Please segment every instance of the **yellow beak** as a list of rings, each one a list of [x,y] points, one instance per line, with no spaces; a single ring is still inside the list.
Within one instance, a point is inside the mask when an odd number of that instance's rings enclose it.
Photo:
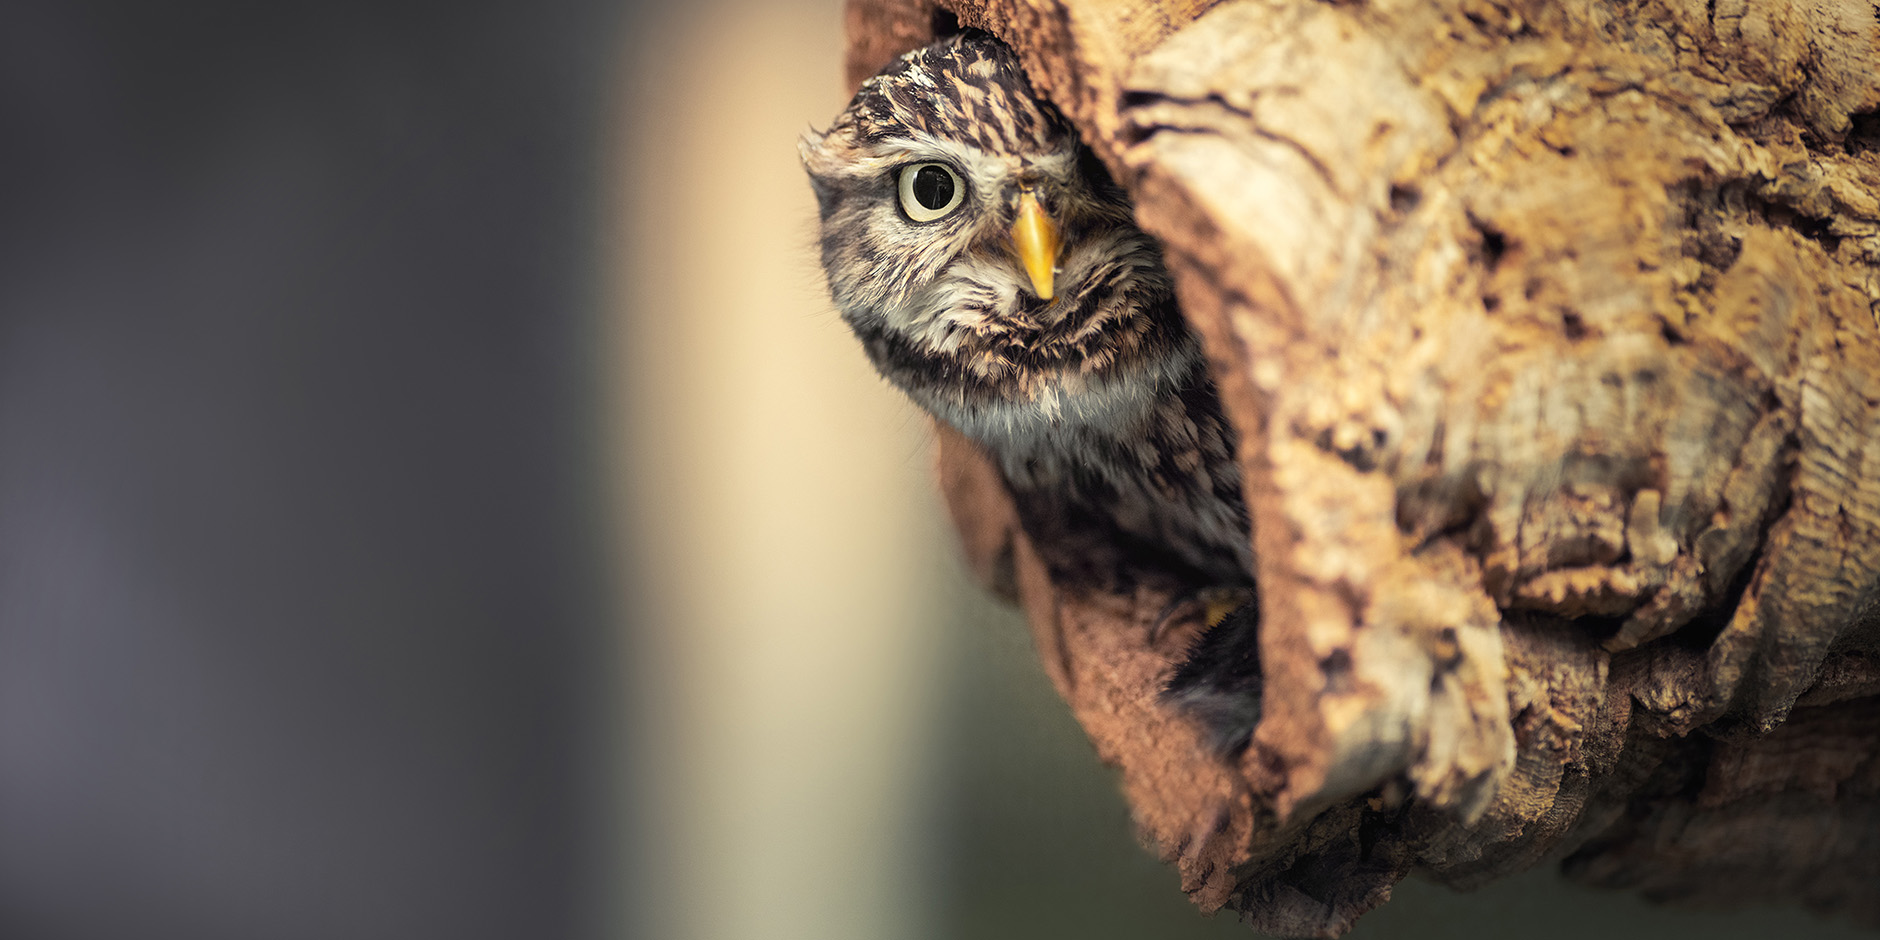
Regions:
[[[1052,300],[1054,292],[1054,273],[1060,245],[1057,225],[1042,208],[1033,192],[1028,189],[1021,189],[1018,212],[1012,228],[1013,242],[1038,297],[1044,300]]]

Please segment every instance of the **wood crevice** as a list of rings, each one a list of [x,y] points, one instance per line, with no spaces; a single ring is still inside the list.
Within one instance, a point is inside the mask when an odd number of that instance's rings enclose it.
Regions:
[[[1159,240],[1241,443],[1261,598],[1262,716],[1248,747],[1229,763],[1157,697],[1176,665],[1137,628],[1167,597],[1074,595],[1051,584],[995,473],[956,435],[940,432],[942,480],[975,570],[1023,602],[1045,667],[1104,759],[1118,765],[1138,823],[1203,910],[1230,907],[1268,934],[1337,935],[1411,873],[1465,888],[1550,860],[1582,880],[1690,903],[1800,902],[1880,925],[1880,595],[1880,14],[1865,0],[1619,4],[1500,0],[1327,4],[1296,0],[851,0],[849,74],[854,81],[955,23],[1003,37],[1135,201],[1139,223]]]

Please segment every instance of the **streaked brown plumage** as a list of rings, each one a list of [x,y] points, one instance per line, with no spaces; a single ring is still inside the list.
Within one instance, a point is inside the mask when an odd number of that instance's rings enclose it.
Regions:
[[[832,297],[879,371],[925,409],[982,445],[1004,475],[1027,531],[1059,581],[1120,590],[1148,578],[1187,593],[1210,587],[1251,585],[1251,558],[1232,427],[1224,419],[1196,339],[1183,322],[1157,244],[1136,226],[1127,198],[1057,110],[1034,94],[1012,50],[988,35],[970,30],[907,54],[865,83],[828,132],[805,135],[800,150],[820,203],[822,259]],[[1206,687],[1206,670],[1191,665],[1197,684]]]

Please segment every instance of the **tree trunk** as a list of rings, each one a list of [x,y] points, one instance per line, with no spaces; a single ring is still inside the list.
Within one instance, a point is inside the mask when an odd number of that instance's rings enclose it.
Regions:
[[[974,566],[1023,602],[1048,671],[1106,761],[1119,765],[1137,819],[1203,909],[1234,908],[1263,933],[1338,935],[1411,871],[1464,888],[1553,859],[1584,880],[1697,903],[1794,899],[1880,925],[1880,269],[1880,12],[1867,0],[1572,2],[1199,0],[854,0],[848,9],[854,82],[955,22],[999,34],[1135,197],[1138,220],[1160,240],[1237,427],[1261,588],[1262,719],[1251,747],[1233,763],[1211,755],[1188,722],[1156,699],[1193,630],[1154,639],[1139,626],[1167,597],[1078,595],[1051,583],[1020,531],[998,477],[964,440],[942,430],[942,480]]]

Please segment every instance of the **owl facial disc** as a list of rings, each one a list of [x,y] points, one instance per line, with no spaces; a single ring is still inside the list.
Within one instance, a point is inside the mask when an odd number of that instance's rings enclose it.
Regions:
[[[929,412],[994,449],[1059,440],[1072,428],[1118,434],[1147,420],[1159,395],[1186,382],[1201,365],[1198,347],[1176,309],[1170,280],[1155,242],[1135,225],[1128,199],[1060,112],[1032,89],[1014,52],[989,35],[968,31],[906,54],[863,85],[829,130],[805,135],[800,149],[820,206],[822,259],[832,299],[879,371]]]

